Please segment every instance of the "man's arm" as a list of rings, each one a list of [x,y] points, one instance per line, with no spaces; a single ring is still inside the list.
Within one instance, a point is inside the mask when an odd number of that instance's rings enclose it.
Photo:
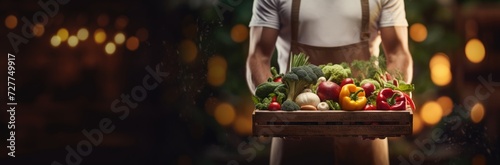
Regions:
[[[387,65],[387,70],[392,73],[398,72],[402,74],[404,80],[409,83],[412,81],[413,69],[413,62],[411,54],[408,47],[408,32],[407,27],[401,26],[394,27],[384,27],[380,29],[382,43],[386,57]]]
[[[266,82],[269,77],[271,77],[270,66],[272,54],[273,54],[278,34],[278,30],[265,27],[255,26],[250,29],[249,53],[246,64],[246,73],[247,83],[252,93],[256,92],[255,91],[255,87],[260,84]]]

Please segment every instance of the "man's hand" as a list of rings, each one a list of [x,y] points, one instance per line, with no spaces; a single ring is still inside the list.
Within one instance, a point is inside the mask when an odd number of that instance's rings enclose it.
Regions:
[[[275,49],[275,45],[279,31],[275,29],[264,27],[250,27],[250,39],[249,52],[246,65],[246,73],[247,83],[252,93],[256,92],[255,91],[255,87],[260,84],[266,82],[268,78],[272,76],[270,70],[271,58],[273,53]]]
[[[380,29],[382,44],[386,55],[387,65],[387,70],[393,73],[398,70],[402,75],[404,80],[408,83],[412,82],[413,66],[413,62],[411,54],[408,47],[408,32],[407,27],[385,27]]]

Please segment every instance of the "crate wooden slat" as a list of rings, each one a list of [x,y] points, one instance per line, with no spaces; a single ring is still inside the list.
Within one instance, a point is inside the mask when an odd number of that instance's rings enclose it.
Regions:
[[[277,111],[255,110],[253,114],[253,134],[256,136],[278,136],[282,137],[291,136],[357,136],[384,137],[407,136],[412,134],[412,124],[413,114],[411,110],[397,111],[380,110],[370,111],[309,111]]]

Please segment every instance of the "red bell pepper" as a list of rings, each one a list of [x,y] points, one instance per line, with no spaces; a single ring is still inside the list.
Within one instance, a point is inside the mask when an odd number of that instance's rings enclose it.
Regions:
[[[403,93],[406,99],[408,104],[409,104],[412,109],[412,110],[416,110],[416,108],[415,104],[412,99],[408,94],[404,93]]]
[[[406,99],[404,95],[401,91],[395,90],[389,89],[391,88],[385,88],[380,91],[378,97],[377,95],[376,104],[378,109],[383,110],[405,110],[406,108]]]

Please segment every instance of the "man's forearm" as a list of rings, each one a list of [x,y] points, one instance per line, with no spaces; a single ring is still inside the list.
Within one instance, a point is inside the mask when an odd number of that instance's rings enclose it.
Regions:
[[[413,69],[413,62],[411,54],[408,47],[408,34],[407,27],[386,27],[380,29],[383,47],[386,55],[387,66],[387,70],[392,74],[397,73],[402,74],[403,80],[409,83],[412,81]]]
[[[388,72],[393,74],[396,73],[401,74],[403,80],[407,82],[407,83],[411,83],[413,75],[413,61],[411,55],[408,53],[402,53],[402,52],[395,55],[387,55],[387,68]]]
[[[252,93],[256,92],[255,91],[255,87],[262,83],[266,82],[271,75],[270,68],[271,58],[274,51],[274,46],[276,42],[279,30],[265,27],[252,27],[250,30],[250,35],[249,54],[247,59],[246,68],[246,75],[247,83]]]
[[[246,70],[248,84],[250,89],[251,89],[252,93],[255,92],[255,87],[262,83],[266,82],[268,78],[272,76],[270,70],[270,61],[269,57],[264,56],[256,54],[252,54],[248,56],[247,65],[247,72]]]

